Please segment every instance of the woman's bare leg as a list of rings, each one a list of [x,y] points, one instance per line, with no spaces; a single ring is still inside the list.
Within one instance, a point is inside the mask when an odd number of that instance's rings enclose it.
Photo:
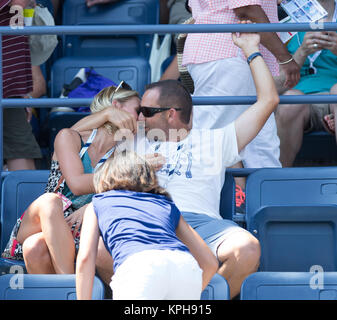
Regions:
[[[98,251],[96,261],[96,269],[98,274],[102,281],[103,281],[108,285],[110,284],[112,276],[113,276],[113,260],[110,254],[107,250],[103,242],[102,236],[101,238],[100,236],[98,247]]]
[[[23,255],[28,274],[54,274],[56,273],[50,256],[49,251],[42,232],[31,235],[24,242],[22,246],[23,250]]]
[[[34,234],[42,232],[46,244],[51,258],[52,264],[56,273],[61,273],[69,274],[74,273],[75,246],[70,227],[69,227],[64,218],[63,211],[62,202],[55,193],[46,193],[33,202],[27,210],[23,218],[17,237],[17,241],[22,244],[26,239]]]

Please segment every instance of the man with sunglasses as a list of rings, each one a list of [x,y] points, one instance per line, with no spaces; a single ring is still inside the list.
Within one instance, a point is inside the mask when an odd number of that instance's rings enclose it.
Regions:
[[[224,180],[226,167],[229,167],[241,159],[239,154],[245,147],[259,132],[278,103],[279,99],[272,76],[259,51],[259,35],[243,33],[239,36],[233,35],[233,40],[243,51],[251,69],[257,92],[257,102],[249,108],[233,122],[224,128],[214,129],[192,129],[192,100],[190,94],[180,82],[172,80],[161,81],[148,85],[141,101],[138,120],[145,123],[146,138],[138,140],[137,148],[141,146],[141,140],[146,144],[146,153],[150,154],[157,153],[165,157],[166,162],[157,173],[160,185],[166,188],[186,220],[202,237],[212,250],[219,260],[219,272],[228,281],[232,298],[239,294],[242,281],[250,274],[256,271],[259,263],[260,253],[259,242],[255,237],[232,221],[222,219],[219,213],[220,196]]]
[[[157,175],[160,185],[167,189],[184,218],[202,237],[219,260],[219,273],[228,281],[232,298],[239,294],[242,281],[250,274],[257,270],[260,257],[260,248],[258,240],[251,234],[230,220],[224,220],[219,213],[220,196],[224,181],[226,167],[230,166],[241,159],[239,154],[252,139],[256,136],[278,104],[279,99],[272,76],[259,51],[260,35],[252,33],[243,33],[238,36],[233,34],[233,40],[243,51],[247,59],[246,63],[250,66],[257,92],[257,101],[233,122],[224,128],[203,130],[192,128],[192,98],[188,91],[180,82],[172,80],[161,81],[148,85],[142,98],[139,110],[136,152],[150,157],[151,161],[157,159],[164,162],[157,165]],[[128,114],[112,107],[85,118],[82,123],[98,126],[107,121],[113,122],[120,128],[133,133],[136,125]],[[111,257],[102,246],[100,255],[102,260],[96,261],[100,276],[108,282],[111,277]]]

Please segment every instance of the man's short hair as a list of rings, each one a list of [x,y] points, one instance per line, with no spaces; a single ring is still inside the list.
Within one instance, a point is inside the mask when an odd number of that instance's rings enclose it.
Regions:
[[[180,115],[180,119],[183,123],[188,124],[190,120],[193,105],[192,104],[192,98],[190,94],[187,90],[182,83],[176,80],[164,80],[162,81],[155,82],[146,86],[146,90],[158,88],[159,90],[159,98],[158,103],[160,107],[170,107],[181,108]]]

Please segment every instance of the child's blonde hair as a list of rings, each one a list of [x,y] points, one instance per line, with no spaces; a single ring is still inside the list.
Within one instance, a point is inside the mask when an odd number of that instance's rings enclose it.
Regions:
[[[121,103],[128,101],[131,98],[135,97],[139,98],[138,92],[133,90],[128,90],[121,87],[115,93],[117,86],[110,86],[103,89],[97,94],[95,96],[90,106],[91,113],[95,113],[99,111],[103,110],[112,105],[113,100],[117,100]],[[109,122],[103,125],[109,131],[107,132],[112,133],[117,130],[116,126]]]
[[[104,164],[94,173],[94,187],[97,194],[111,190],[127,190],[139,192],[143,192],[164,195],[170,199],[170,195],[164,189],[159,186],[154,168],[143,158],[131,151],[125,151],[118,153],[106,160]]]

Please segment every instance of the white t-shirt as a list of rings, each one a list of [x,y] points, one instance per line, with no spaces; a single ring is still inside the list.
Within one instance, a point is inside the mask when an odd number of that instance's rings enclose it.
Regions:
[[[222,219],[219,212],[220,196],[225,177],[225,173],[226,167],[229,167],[241,160],[238,151],[234,122],[225,127],[212,130],[192,129],[187,137],[182,142],[150,142],[145,138],[137,140],[137,146],[143,145],[146,154],[152,154],[156,152],[162,154],[167,160],[166,164],[157,173],[159,184],[169,192],[180,211],[206,214],[215,218]],[[140,153],[142,147],[136,151]]]

